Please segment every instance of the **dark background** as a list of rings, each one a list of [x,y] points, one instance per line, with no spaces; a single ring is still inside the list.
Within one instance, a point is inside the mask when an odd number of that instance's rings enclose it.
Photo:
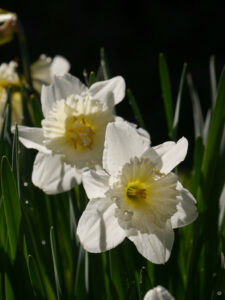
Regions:
[[[99,51],[101,47],[105,48],[113,76],[122,75],[135,95],[143,114],[154,145],[168,139],[163,103],[161,95],[158,68],[158,56],[161,51],[165,54],[169,66],[172,84],[174,103],[175,104],[182,67],[184,62],[188,62],[188,71],[192,73],[205,113],[210,104],[211,98],[209,75],[209,59],[211,54],[216,55],[217,79],[225,62],[225,1],[182,1],[176,2],[167,0],[143,1],[121,1],[117,0],[103,1],[69,1],[57,0],[41,1],[3,0],[0,5],[6,9],[16,12],[25,28],[31,61],[36,60],[42,52],[52,57],[59,53],[66,57],[72,65],[71,73],[82,79],[82,72],[85,67],[89,71],[96,71],[99,64]],[[179,128],[179,136],[186,136],[193,141],[193,124],[191,103],[187,86],[185,86],[181,112],[181,120]],[[8,61],[19,55],[15,42],[1,47],[0,52],[2,61]],[[133,122],[134,120],[127,100],[118,105],[117,113]]]

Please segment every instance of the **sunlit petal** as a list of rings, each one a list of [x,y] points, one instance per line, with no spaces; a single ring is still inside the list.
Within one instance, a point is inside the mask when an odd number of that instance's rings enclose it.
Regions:
[[[81,172],[75,168],[68,165],[64,163],[61,157],[57,155],[47,155],[42,153],[38,153],[34,162],[32,177],[32,182],[38,187],[48,194],[55,194],[70,190],[72,188],[81,182]]]
[[[77,234],[80,241],[83,246],[87,251],[95,253],[105,251],[115,247],[122,242],[126,235],[124,230],[119,226],[117,218],[114,216],[115,210],[115,205],[108,200],[104,198],[97,198],[99,199],[94,199],[89,202],[86,208],[79,221],[77,230]]]

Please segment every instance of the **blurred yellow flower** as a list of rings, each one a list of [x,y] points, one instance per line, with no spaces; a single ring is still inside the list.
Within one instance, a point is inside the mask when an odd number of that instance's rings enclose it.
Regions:
[[[20,90],[20,79],[16,71],[18,65],[14,60],[9,63],[2,63],[0,66],[0,132],[2,127],[3,121],[3,115],[8,95],[8,88],[11,87],[13,88],[13,92],[11,97],[12,106],[11,125],[22,124],[23,117],[22,108],[22,100]],[[47,85],[51,84],[55,75],[63,75],[68,72],[70,68],[70,64],[64,57],[57,55],[53,59],[45,55],[41,55],[39,59],[30,66],[31,70],[31,74],[33,86],[35,90],[39,93],[41,93],[41,89],[43,84]],[[25,78],[21,77],[24,84],[25,82]]]
[[[0,65],[0,132],[2,127],[3,121],[3,115],[8,96],[8,88],[11,87],[13,88],[11,99],[12,103],[12,107],[11,122],[13,124],[21,124],[22,122],[23,117],[22,112],[22,104],[21,93],[17,90],[20,86],[20,82],[18,74],[16,73],[17,63],[13,61],[9,62],[11,63],[4,63]]]
[[[17,17],[15,13],[10,12],[3,9],[0,9],[0,45],[10,42],[13,38],[13,35],[16,30],[16,21]]]
[[[31,64],[30,68],[31,72],[32,81],[33,87],[38,93],[41,93],[42,86],[45,85],[49,85],[53,82],[54,76],[62,76],[70,71],[70,64],[68,60],[62,56],[58,55],[57,55],[53,58],[49,57],[44,54],[42,54],[39,58],[38,60]]]

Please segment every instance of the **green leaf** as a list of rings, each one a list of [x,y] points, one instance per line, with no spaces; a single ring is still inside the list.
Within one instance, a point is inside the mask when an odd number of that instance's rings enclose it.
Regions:
[[[43,115],[40,102],[37,96],[33,94],[30,97],[30,101],[29,103],[31,104],[33,120],[35,128],[36,127],[41,127],[41,122],[43,118]]]
[[[56,246],[56,242],[55,238],[54,229],[52,226],[50,229],[50,239],[52,255],[54,271],[55,281],[56,284],[57,298],[60,299],[62,293],[61,290],[60,277],[57,253]]]
[[[0,152],[1,156],[10,153],[11,143],[11,134],[9,131],[9,129],[11,125],[11,105],[9,104],[7,104],[4,111],[3,118],[3,125],[1,131],[1,137],[0,148]]]
[[[5,216],[3,204],[3,200],[1,196],[0,201],[0,247],[2,247],[6,253],[7,251],[8,243],[8,239],[7,228]]]
[[[94,83],[96,82],[96,77],[94,72],[92,72],[94,71],[90,72],[89,79],[88,87],[89,85],[89,87]]]
[[[216,79],[215,62],[215,57],[216,56],[212,55],[210,57],[209,69],[210,67],[210,77],[211,91],[212,107],[214,107],[216,102],[217,92],[217,84]]]
[[[9,241],[10,253],[11,260],[14,261],[16,253],[19,236],[20,227],[21,219],[21,209],[19,199],[15,182],[13,174],[7,158],[3,156],[1,164],[1,185],[3,201],[4,210],[6,219],[7,229]]]
[[[134,113],[134,114],[139,126],[143,128],[146,128],[144,122],[143,117],[142,119],[142,115],[138,106],[137,102],[130,89],[127,89],[127,94],[129,101],[130,104]]]
[[[204,150],[203,141],[201,136],[199,136],[196,141],[195,144],[194,158],[193,169],[192,177],[191,182],[191,191],[194,196],[198,195],[197,194],[197,191],[200,184],[201,174],[201,169],[204,152]]]
[[[30,63],[28,50],[27,45],[26,38],[22,24],[17,19],[17,33],[19,44],[21,55],[22,60],[23,70],[25,77],[26,80],[30,87],[32,88],[32,81],[30,69]]]
[[[177,133],[179,120],[180,114],[180,109],[181,101],[183,90],[185,78],[186,75],[187,63],[184,63],[183,68],[179,85],[179,88],[178,92],[176,105],[174,117],[173,122],[173,139],[176,140],[177,138]]]
[[[193,113],[194,125],[195,135],[195,139],[199,138],[197,137],[199,136],[203,136],[203,132],[204,124],[203,116],[200,102],[196,89],[195,90],[191,74],[189,73],[187,76],[187,81],[190,93],[191,101],[192,101]]]
[[[82,74],[83,74],[85,84],[88,86],[89,85],[88,74],[86,69],[84,69]]]
[[[5,280],[5,300],[16,300],[16,298],[14,294],[12,285],[9,280],[8,276],[5,272],[5,278],[4,276]]]
[[[68,193],[69,206],[70,222],[70,232],[71,240],[74,241],[76,237],[75,235],[76,231],[77,223],[76,219],[74,206],[72,197],[72,193],[70,190]]]
[[[33,126],[33,124],[31,116],[28,108],[29,104],[29,100],[30,100],[28,93],[28,91],[25,85],[22,85],[21,88],[22,105],[23,111],[23,123],[28,126]]]
[[[220,196],[219,203],[220,208],[219,213],[219,228],[222,232],[224,228],[225,230],[225,183],[222,191],[222,192]]]
[[[199,244],[198,247],[203,247],[205,244],[204,261],[205,274],[202,284],[206,288],[202,290],[202,297],[205,297],[209,294],[213,287],[213,283],[211,277],[212,272],[215,270],[215,266],[217,262],[218,246],[219,248],[218,237],[219,200],[225,181],[225,172],[224,168],[225,160],[225,155],[221,154],[220,149],[225,123],[225,69],[223,69],[220,79],[218,87],[216,103],[213,111],[208,134],[208,137],[205,149],[201,172],[202,170],[201,184],[198,192],[199,206],[199,211],[205,213],[204,227],[203,228],[204,244]]]
[[[85,252],[82,246],[79,243],[79,253],[77,259],[76,269],[75,278],[74,295],[77,296],[81,295],[82,294],[83,296],[86,295],[84,285],[84,276],[85,278],[84,266]]]
[[[103,48],[101,48],[100,51],[100,64],[103,75],[104,80],[106,80],[110,78],[111,78],[110,70],[109,67],[107,58],[105,53],[105,49]]]
[[[89,252],[85,251],[85,287],[87,295],[89,294],[89,264],[88,253]]]
[[[15,130],[15,131],[13,139],[12,156],[12,168],[14,175],[16,179],[18,193],[19,199],[20,197],[20,180],[19,163],[19,150],[18,133],[18,129],[17,124]]]
[[[220,147],[223,135],[225,123],[225,69],[223,69],[219,83],[217,97],[215,107],[212,116],[209,129],[207,142],[203,160],[202,171],[204,178],[204,184],[205,190],[204,194],[207,200],[210,195],[209,191],[212,190],[212,184],[214,184],[212,178],[215,178],[222,183],[222,187],[224,183],[224,178],[217,178],[216,174],[217,170],[217,162],[220,155]]]
[[[33,289],[34,294],[35,296],[44,297],[45,295],[44,291],[43,286],[40,275],[37,265],[34,259],[31,255],[28,255],[27,260],[28,269],[31,282]]]
[[[159,59],[159,70],[161,87],[163,100],[164,100],[164,106],[166,114],[168,129],[169,135],[172,139],[173,127],[173,105],[172,96],[170,79],[169,72],[166,60],[163,54],[161,53],[160,52]]]

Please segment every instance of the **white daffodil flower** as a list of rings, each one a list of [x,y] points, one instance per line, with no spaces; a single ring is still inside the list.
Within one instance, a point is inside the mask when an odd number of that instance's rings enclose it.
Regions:
[[[123,241],[125,236],[134,243],[138,251],[147,259],[154,263],[159,264],[165,263],[169,259],[174,239],[173,229],[184,226],[194,221],[197,215],[194,197],[182,185],[175,174],[171,172],[186,156],[188,144],[186,138],[181,138],[177,143],[167,142],[155,147],[149,147],[150,142],[147,136],[141,134],[131,125],[127,122],[120,120],[107,125],[103,157],[103,170],[91,170],[84,172],[82,176],[84,188],[90,200],[78,223],[77,234],[81,243],[86,250],[93,253],[102,252],[115,247]]]
[[[0,8],[0,45],[10,42],[13,38],[13,35],[16,30],[16,26],[17,16],[16,14],[5,10]]]
[[[21,124],[22,122],[23,117],[22,110],[22,102],[21,95],[18,89],[20,86],[20,82],[18,74],[16,73],[17,63],[13,61],[9,62],[11,63],[2,63],[0,66],[0,130],[1,132],[3,121],[3,115],[8,95],[7,89],[11,87],[13,88],[11,98],[12,102],[12,106],[11,123],[14,124]]]
[[[32,180],[34,184],[49,194],[54,194],[68,190],[81,182],[81,169],[87,166],[93,168],[101,164],[104,145],[105,132],[107,124],[115,119],[114,110],[114,106],[124,98],[125,92],[125,83],[123,78],[119,76],[108,80],[94,83],[89,89],[77,78],[69,74],[59,77],[56,76],[52,85],[48,86],[43,86],[41,97],[42,108],[44,116],[42,123],[42,128],[31,128],[23,126],[19,126],[19,140],[28,148],[33,148],[39,151],[35,160],[33,169]]]
[[[175,300],[175,298],[171,296],[171,295],[165,288],[161,286],[158,286],[148,291],[144,297],[144,299],[142,300]]]
[[[63,57],[59,55],[55,56],[53,59],[43,54],[40,57],[37,61],[32,64],[31,65],[31,71],[32,83],[34,88],[37,92],[41,93],[42,84],[43,85],[48,85],[52,83],[55,75],[58,76],[62,76],[70,71],[70,64],[68,60]]]
[[[0,66],[0,132],[2,127],[3,121],[3,114],[8,95],[7,90],[8,87],[16,87],[17,92],[13,88],[12,99],[12,112],[11,117],[12,121],[12,125],[18,124],[22,124],[23,117],[22,108],[22,100],[20,90],[21,83],[18,75],[15,69],[19,66],[16,62],[12,61],[9,63],[2,63]],[[56,56],[52,59],[43,55],[41,55],[38,61],[34,62],[31,66],[31,74],[33,86],[40,94],[43,83],[44,84],[47,85],[51,84],[53,80],[55,75],[61,76],[65,74],[69,71],[70,67],[69,63],[64,57],[60,56]],[[10,16],[6,13],[5,18]]]

